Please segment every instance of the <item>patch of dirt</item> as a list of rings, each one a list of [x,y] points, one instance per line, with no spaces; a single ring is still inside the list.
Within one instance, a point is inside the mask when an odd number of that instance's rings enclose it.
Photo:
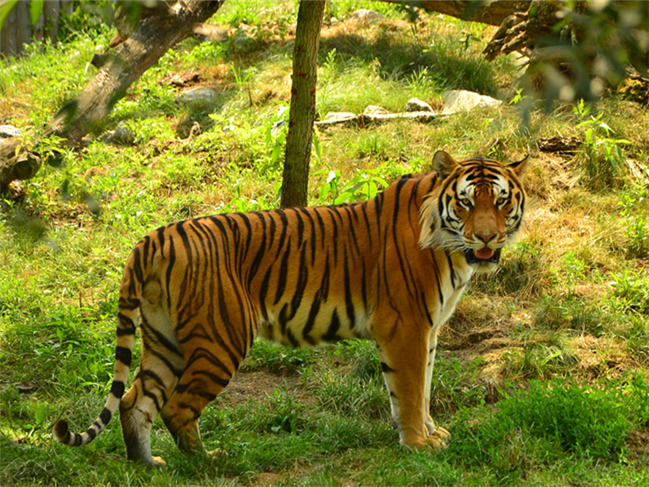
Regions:
[[[220,401],[226,405],[244,404],[250,397],[255,401],[265,400],[267,396],[272,395],[276,388],[285,388],[289,390],[300,389],[302,386],[298,377],[285,375],[283,376],[270,373],[266,371],[256,371],[254,372],[237,372],[232,379],[226,388],[219,396]]]
[[[649,462],[649,429],[645,429],[640,431],[630,431],[628,443],[631,459],[635,459],[640,460],[644,459]]]

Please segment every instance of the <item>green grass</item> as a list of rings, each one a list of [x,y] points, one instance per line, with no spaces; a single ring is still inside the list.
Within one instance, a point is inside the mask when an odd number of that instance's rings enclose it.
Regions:
[[[292,51],[291,25],[296,17],[295,2],[228,0],[212,21],[222,25],[251,25],[250,37],[215,44],[189,39],[168,53],[131,88],[109,117],[107,130],[122,121],[137,134],[134,146],[112,146],[96,140],[81,151],[68,151],[0,201],[0,484],[8,485],[400,485],[647,485],[647,462],[649,330],[649,197],[646,182],[630,175],[624,161],[633,160],[646,171],[649,164],[649,119],[646,108],[610,97],[595,105],[559,103],[550,115],[533,110],[529,125],[523,129],[512,83],[517,75],[509,56],[488,65],[481,57],[486,27],[432,15],[410,25],[407,12],[390,3],[373,3],[389,20],[361,28],[345,19],[366,2],[331,1],[329,16],[338,18],[324,29],[319,56],[318,116],[334,111],[362,112],[370,103],[398,112],[413,95],[439,107],[448,89],[470,89],[514,103],[495,109],[480,109],[428,124],[399,121],[370,128],[342,127],[316,131],[309,191],[311,205],[367,199],[402,174],[429,170],[433,152],[442,148],[459,158],[480,154],[512,162],[531,152],[534,163],[525,178],[530,200],[526,234],[505,253],[497,273],[474,280],[442,336],[432,384],[431,415],[454,435],[448,450],[414,453],[399,447],[374,343],[355,341],[315,350],[289,350],[257,342],[240,371],[266,390],[240,403],[224,395],[207,408],[200,423],[207,450],[220,449],[227,454],[188,456],[181,454],[158,419],[152,435],[153,451],[167,460],[168,468],[155,472],[126,461],[119,421],[114,421],[95,442],[78,450],[56,444],[51,435],[52,423],[64,416],[79,428],[91,423],[103,405],[111,381],[117,296],[124,262],[135,242],[154,228],[180,219],[212,213],[277,207],[286,130],[273,131],[273,124],[286,116]],[[0,59],[0,121],[38,132],[62,104],[76,95],[95,71],[86,65],[97,45],[108,45],[110,31],[95,27],[70,37],[58,47],[32,47],[23,59]],[[219,92],[214,100],[184,103],[175,100],[180,91],[162,80],[169,74],[192,70]],[[573,154],[539,153],[539,137],[575,136],[584,141]],[[198,122],[202,133],[185,139],[180,124]]]

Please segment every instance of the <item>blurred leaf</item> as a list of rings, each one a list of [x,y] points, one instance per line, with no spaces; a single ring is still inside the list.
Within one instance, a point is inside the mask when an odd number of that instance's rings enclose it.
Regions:
[[[37,23],[43,11],[44,4],[44,0],[31,0],[30,7],[30,18],[32,26],[36,26]]]
[[[7,17],[13,9],[18,2],[18,0],[0,0],[0,30],[1,30]]]

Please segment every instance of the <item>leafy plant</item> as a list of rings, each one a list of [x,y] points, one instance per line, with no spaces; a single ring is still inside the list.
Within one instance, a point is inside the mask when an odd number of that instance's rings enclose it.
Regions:
[[[273,372],[297,370],[306,367],[314,361],[314,352],[306,349],[298,348],[286,348],[273,345],[262,339],[258,339],[250,351],[246,360],[242,365],[240,370],[248,370],[252,371],[264,369]]]
[[[609,125],[602,121],[603,113],[599,113],[595,117],[591,113],[591,106],[580,100],[573,109],[573,113],[582,121],[576,127],[585,129],[584,133],[585,141],[585,160],[583,164],[585,183],[593,188],[620,187],[623,183],[623,178],[626,172],[621,146],[632,144],[628,139],[611,137],[614,132]]]
[[[645,269],[642,268],[636,271],[625,269],[621,272],[612,275],[613,280],[614,296],[618,298],[623,310],[631,311],[643,314],[649,313],[649,277]]]

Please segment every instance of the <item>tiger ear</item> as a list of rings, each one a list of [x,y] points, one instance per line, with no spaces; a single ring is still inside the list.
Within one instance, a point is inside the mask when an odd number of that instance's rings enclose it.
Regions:
[[[510,169],[515,173],[517,177],[521,177],[523,175],[527,168],[529,160],[529,155],[528,155],[523,159],[519,161],[515,162],[514,162],[506,166]]]
[[[458,162],[453,159],[447,152],[441,150],[436,152],[433,158],[433,166],[434,170],[438,173],[441,179],[444,179],[449,176],[458,165]]]

